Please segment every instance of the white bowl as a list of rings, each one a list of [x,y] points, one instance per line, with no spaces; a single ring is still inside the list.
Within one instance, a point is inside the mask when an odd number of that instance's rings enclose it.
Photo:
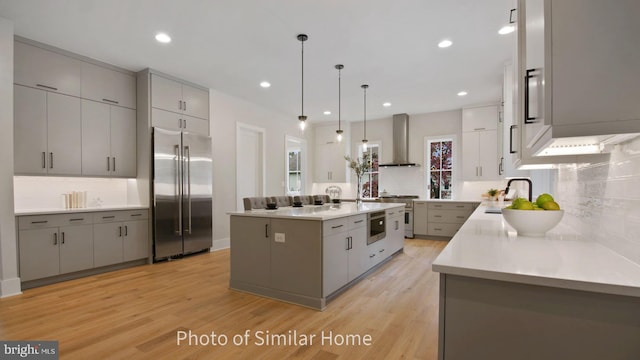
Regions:
[[[541,237],[545,236],[546,232],[555,227],[561,220],[564,214],[564,210],[523,210],[507,209],[502,209],[502,213],[504,220],[516,230],[519,236],[524,236]]]

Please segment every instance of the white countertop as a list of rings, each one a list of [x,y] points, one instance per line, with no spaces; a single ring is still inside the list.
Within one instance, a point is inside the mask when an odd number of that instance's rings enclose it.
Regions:
[[[485,214],[486,205],[480,205],[432,264],[433,271],[449,274],[561,288],[640,297],[640,265],[629,260],[597,242],[579,235],[569,227],[561,223],[542,238],[517,236],[516,231],[504,221],[501,214]]]
[[[274,210],[264,209],[258,209],[243,211],[232,211],[226,214],[231,215],[248,216],[255,217],[284,218],[292,218],[306,220],[316,220],[321,221],[348,216],[362,214],[394,208],[404,208],[404,203],[386,203],[368,202],[359,204],[347,202],[343,202],[339,204],[311,205],[305,205],[302,207],[282,207]]]
[[[16,216],[33,215],[60,214],[76,213],[91,212],[108,211],[123,210],[132,210],[149,209],[149,206],[133,205],[119,205],[115,206],[104,206],[98,207],[76,208],[72,209],[54,208],[25,209],[16,209],[14,212]]]
[[[484,200],[481,198],[472,200],[468,199],[420,199],[416,199],[412,200],[415,202],[439,202],[454,203],[458,202],[473,203],[479,203],[483,202],[483,201]]]

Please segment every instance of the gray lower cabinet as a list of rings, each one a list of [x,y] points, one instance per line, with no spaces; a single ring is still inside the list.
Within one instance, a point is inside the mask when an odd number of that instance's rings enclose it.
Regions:
[[[405,209],[395,209],[393,210],[387,210],[386,214],[387,218],[387,232],[388,246],[389,250],[392,254],[404,248],[404,238],[405,232],[404,225]]]
[[[72,216],[66,215],[51,215],[49,216],[30,216],[20,217],[18,221],[20,276],[22,281],[26,281],[89,269],[93,267],[93,245],[92,226],[87,216],[77,215]]]
[[[366,242],[367,238],[366,215],[358,215],[350,217],[328,221],[324,222],[323,229],[325,235],[322,240],[323,268],[323,287],[322,294],[326,297],[362,274],[370,267],[367,250],[367,246]]]
[[[93,218],[94,226],[93,230],[94,234],[94,259],[96,267],[105,266],[149,257],[148,210],[129,210],[127,211],[115,211],[95,213]]]
[[[47,278],[130,261],[149,258],[149,237],[148,210],[125,210],[106,212],[17,216],[20,278],[22,282]]]
[[[231,249],[230,260],[231,281],[245,283],[259,286],[268,287],[270,283],[270,260],[271,234],[270,227],[271,221],[269,218],[255,217],[243,217],[231,216],[230,221],[230,235],[232,240],[230,245]]]
[[[473,212],[477,206],[478,202],[448,201],[416,201],[414,204],[414,233],[419,236],[434,236],[452,238],[454,235]]]

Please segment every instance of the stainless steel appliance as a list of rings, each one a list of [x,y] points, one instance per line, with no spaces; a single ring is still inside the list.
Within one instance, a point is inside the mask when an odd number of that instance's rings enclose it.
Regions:
[[[414,238],[413,227],[414,218],[413,217],[413,200],[420,197],[417,195],[389,195],[380,197],[381,202],[405,203],[405,217],[404,221],[405,227],[405,238]]]
[[[367,214],[369,225],[369,235],[367,239],[367,245],[371,244],[386,237],[386,215],[385,211],[380,211]]]
[[[212,174],[211,141],[210,137],[162,129],[153,128],[153,177],[152,181],[153,217],[154,261],[207,250],[212,246]]]

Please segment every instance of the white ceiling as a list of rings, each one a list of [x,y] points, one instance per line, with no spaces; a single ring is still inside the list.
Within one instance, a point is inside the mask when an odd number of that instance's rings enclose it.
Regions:
[[[301,107],[300,42],[295,38],[300,32],[310,36],[305,43],[305,113],[311,122],[337,120],[338,92],[336,63],[345,64],[342,73],[342,119],[346,121],[362,121],[364,104],[361,84],[370,84],[367,94],[367,119],[378,119],[405,112],[412,114],[454,109],[467,105],[495,102],[501,98],[502,65],[511,58],[516,34],[498,35],[497,30],[507,22],[513,0],[179,0],[0,0],[0,16],[14,21],[15,34],[135,71],[149,67],[282,112],[296,121]],[[160,31],[167,32],[174,40],[163,46],[153,38]],[[453,40],[453,46],[442,50],[436,46],[444,38]],[[264,80],[271,82],[271,88],[263,89],[258,84]],[[455,95],[462,90],[468,91],[466,98]],[[322,114],[326,109],[334,112],[330,117]],[[392,102],[389,108],[382,107],[382,102]]]

